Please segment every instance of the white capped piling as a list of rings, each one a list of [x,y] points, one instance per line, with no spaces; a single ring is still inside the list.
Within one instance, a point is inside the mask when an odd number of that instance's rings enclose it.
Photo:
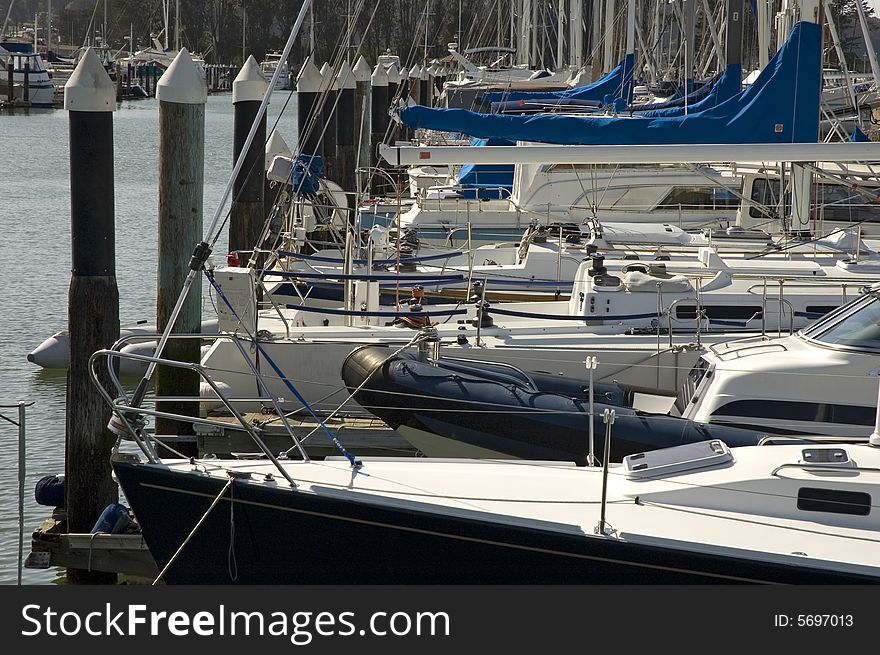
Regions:
[[[292,157],[292,152],[288,145],[276,128],[271,134],[266,144],[264,167],[268,171],[273,159],[277,156]],[[272,183],[264,176],[264,205],[265,217],[268,219],[272,212],[277,194],[278,189],[271,186]]]
[[[396,64],[387,65],[386,71],[388,78],[388,99],[389,105],[394,102],[398,95],[401,79],[400,70]]]
[[[410,89],[409,71],[404,67],[400,72],[400,81],[398,89],[398,96],[405,104],[410,97],[409,89]],[[401,129],[401,138],[408,140],[412,137],[413,133],[409,127],[403,126]]]
[[[392,64],[386,67],[386,72],[389,80],[388,89],[388,107],[396,103],[400,90],[400,83],[401,81],[400,70],[396,64]],[[388,142],[392,143],[396,140],[396,136],[398,131],[398,123],[389,120]]]
[[[370,165],[371,121],[370,115],[371,99],[371,87],[370,82],[372,71],[364,56],[360,56],[352,69],[356,85],[354,113],[356,124],[357,155],[356,168],[366,167]]]
[[[439,97],[442,90],[445,79],[444,70],[440,65],[434,64],[429,68],[430,88],[432,99],[432,106],[436,105],[436,102]]]
[[[356,157],[355,102],[356,83],[353,72],[347,62],[343,60],[337,75],[338,98],[337,107],[337,181],[347,194],[350,209],[354,208],[355,177]]]
[[[337,123],[336,102],[338,90],[336,74],[329,62],[325,62],[321,69],[322,81],[322,93],[324,97],[322,112],[322,121],[316,128],[323,131],[324,157],[324,167],[325,177],[337,182],[338,174],[336,157],[337,135]]]
[[[378,145],[384,141],[389,121],[389,113],[388,78],[385,66],[380,63],[375,67],[371,76],[371,140],[370,167],[379,166]],[[371,179],[375,185],[384,183],[376,175],[372,175]]]
[[[307,155],[323,155],[323,145],[321,137],[321,119],[313,114],[320,94],[322,79],[321,74],[310,57],[303,64],[298,76],[296,87],[297,94],[299,153]]]
[[[257,246],[264,222],[264,198],[266,119],[264,115],[234,183],[231,209],[229,235],[229,251],[250,251]],[[233,82],[234,132],[233,162],[237,160],[243,148],[268,86],[255,59],[251,54]],[[241,259],[246,260],[249,255],[244,255]]]
[[[420,104],[424,106],[431,107],[432,105],[432,97],[429,67],[425,66],[421,68],[420,81]]]
[[[88,533],[106,506],[118,500],[118,491],[111,474],[110,458],[115,436],[105,428],[112,414],[90,378],[88,360],[94,351],[111,346],[119,338],[119,298],[115,270],[114,166],[113,155],[113,112],[116,108],[115,87],[94,51],[88,48],[65,86],[64,107],[69,113],[72,272],[68,299],[69,361],[66,403],[65,496],[68,532]],[[69,569],[66,577],[77,582],[106,582],[115,580],[116,575]],[[101,373],[102,382],[109,387],[106,373]]]
[[[416,104],[420,104],[420,99],[421,95],[420,91],[421,85],[421,67],[416,63],[409,71],[408,75],[409,81],[409,95]]]
[[[194,245],[203,240],[204,132],[207,86],[186,48],[182,48],[156,85],[156,95],[159,102],[159,200],[158,225],[157,327],[160,332],[165,330],[189,272],[189,263]],[[200,379],[194,371],[182,368],[159,366],[155,378],[156,396],[198,397]],[[193,334],[201,331],[201,279],[196,277],[172,329],[172,334]],[[200,358],[199,340],[170,338],[161,354],[163,358],[186,362],[198,363]],[[192,423],[156,418],[156,434],[194,434]],[[161,411],[190,416],[198,416],[198,403],[182,401],[164,401],[156,405]],[[194,443],[175,443],[176,449],[187,455],[198,455]]]

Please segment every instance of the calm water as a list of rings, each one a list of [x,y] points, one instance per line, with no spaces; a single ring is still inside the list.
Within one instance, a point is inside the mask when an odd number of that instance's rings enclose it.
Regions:
[[[0,115],[0,238],[6,258],[0,280],[0,404],[34,401],[27,413],[27,479],[25,487],[25,557],[29,550],[30,534],[52,511],[33,501],[34,483],[44,475],[64,472],[65,376],[45,372],[26,361],[26,355],[45,338],[67,326],[66,302],[70,276],[70,226],[68,116],[64,110],[45,110],[28,114]],[[152,99],[121,103],[114,116],[117,273],[122,324],[147,318],[154,323],[157,259],[158,159],[158,103]],[[232,169],[233,110],[229,93],[208,98],[205,125],[205,157],[204,224],[207,229]],[[0,420],[0,584],[15,584],[18,552],[17,428]],[[296,142],[296,107],[291,103],[280,117],[279,131],[291,145]],[[58,570],[24,570],[24,583],[34,584],[50,583],[59,576]],[[279,117],[287,92],[274,93],[268,119],[269,131]],[[226,235],[222,234],[215,250],[214,260],[222,263],[226,250]],[[15,418],[17,410],[2,410],[5,415]]]

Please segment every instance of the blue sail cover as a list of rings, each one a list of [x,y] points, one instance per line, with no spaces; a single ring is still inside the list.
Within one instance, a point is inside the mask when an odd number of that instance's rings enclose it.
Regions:
[[[481,114],[459,109],[435,109],[419,106],[406,107],[400,111],[400,119],[410,127],[463,133],[482,138],[505,138],[511,140],[576,145],[737,143],[778,143],[815,142],[817,138],[821,73],[820,62],[821,29],[816,23],[797,22],[787,40],[752,85],[737,95],[705,110],[672,117],[649,117],[637,114],[630,117],[598,117],[544,114],[534,115],[503,115]]]
[[[514,168],[513,164],[468,164],[461,167],[458,177],[458,183],[462,190],[461,195],[466,198],[495,199],[505,199],[510,197],[513,184]],[[512,141],[501,139],[475,139],[471,141],[472,146],[505,146],[516,145]]]
[[[482,100],[487,103],[522,100],[529,101],[543,100],[552,102],[556,100],[588,100],[602,102],[605,96],[609,95],[613,98],[625,98],[629,104],[632,98],[634,58],[633,54],[629,52],[618,65],[607,74],[598,80],[588,85],[562,91],[538,91],[532,92],[514,91],[488,92],[483,94]]]
[[[742,68],[740,64],[730,64],[715,81],[702,87],[685,98],[681,97],[659,106],[652,107],[649,105],[644,108],[633,108],[633,111],[639,111],[643,117],[654,118],[680,116],[686,113],[702,112],[707,109],[714,107],[735,96],[741,92]]]

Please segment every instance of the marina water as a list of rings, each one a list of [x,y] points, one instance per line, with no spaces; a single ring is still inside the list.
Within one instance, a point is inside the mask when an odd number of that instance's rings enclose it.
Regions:
[[[27,409],[27,477],[25,487],[25,558],[30,549],[30,533],[51,514],[52,508],[36,505],[32,491],[39,477],[64,472],[65,400],[65,373],[44,371],[26,360],[27,353],[52,334],[67,327],[67,296],[70,277],[70,218],[68,112],[61,110],[31,110],[29,114],[0,112],[0,233],[5,269],[0,278],[0,404],[8,405],[27,400],[36,403]],[[114,117],[116,237],[116,263],[122,325],[141,320],[156,323],[158,176],[158,101],[148,99],[120,103]],[[207,230],[232,169],[233,111],[231,94],[209,95],[205,112],[204,225]],[[0,420],[0,584],[16,583],[18,552],[17,427]],[[288,143],[296,144],[296,107],[293,98],[281,114],[287,91],[274,93],[268,110],[267,136],[275,125]],[[24,584],[43,584],[62,579],[60,570],[23,570]],[[227,233],[224,229],[211,257],[217,266],[225,263]],[[206,290],[202,315],[209,319],[214,311]],[[16,419],[17,411],[3,410],[4,415]]]

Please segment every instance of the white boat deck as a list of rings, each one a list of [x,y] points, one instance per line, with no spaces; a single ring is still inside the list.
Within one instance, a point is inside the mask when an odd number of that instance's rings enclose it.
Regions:
[[[621,465],[612,465],[609,475],[605,537],[596,534],[601,508],[602,468],[583,468],[558,463],[488,460],[440,460],[413,458],[365,460],[363,468],[355,472],[344,459],[315,462],[284,462],[284,466],[299,486],[297,493],[308,493],[360,503],[407,508],[422,512],[469,518],[591,538],[603,538],[683,550],[803,565],[880,576],[880,520],[875,509],[880,488],[880,449],[864,445],[843,445],[858,468],[841,468],[837,471],[812,471],[792,465],[772,474],[779,464],[796,464],[804,446],[779,445],[733,449],[734,462],[645,480],[627,480]],[[800,510],[797,506],[798,488],[842,489],[870,494],[870,514],[863,516]],[[271,464],[251,461],[219,463],[215,460],[195,464],[197,469],[225,481],[228,469],[253,472],[253,479],[241,483],[288,487]],[[168,463],[174,470],[193,471],[189,461]],[[274,470],[274,480],[267,482],[262,477]]]

